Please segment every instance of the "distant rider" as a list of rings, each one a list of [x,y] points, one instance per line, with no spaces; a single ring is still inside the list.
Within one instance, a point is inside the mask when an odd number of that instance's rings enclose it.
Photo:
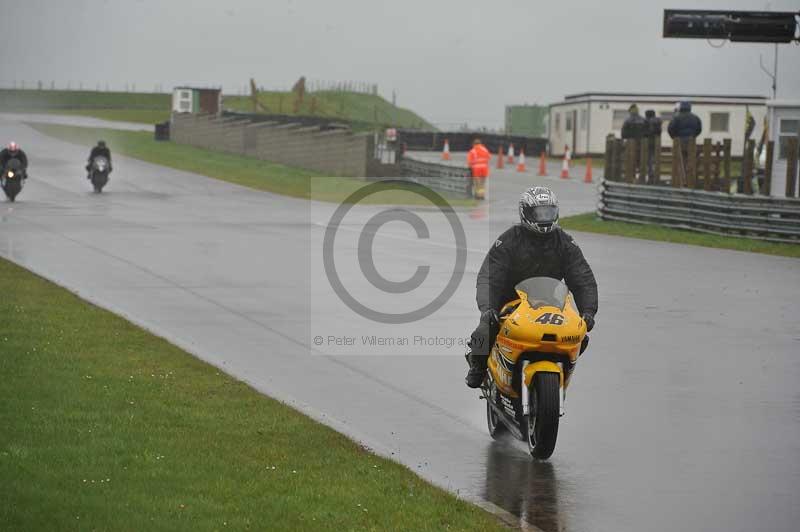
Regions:
[[[12,141],[0,152],[0,169],[4,169],[10,160],[15,159],[19,160],[22,167],[23,175],[23,179],[27,179],[27,174],[28,160],[25,153],[16,142]]]
[[[99,140],[96,146],[93,147],[90,153],[86,167],[88,173],[87,178],[91,178],[91,167],[93,162],[95,158],[101,156],[106,158],[108,162],[108,172],[110,173],[112,169],[111,162],[111,153],[104,140]]]
[[[586,323],[588,332],[593,328],[598,305],[597,286],[593,272],[575,241],[558,226],[559,213],[557,197],[550,189],[543,187],[532,187],[523,193],[519,202],[520,224],[514,225],[496,239],[485,258],[478,275],[476,301],[481,314],[478,327],[472,334],[470,342],[471,351],[468,356],[470,367],[465,383],[472,388],[479,388],[484,380],[489,355],[499,330],[499,311],[504,304],[519,297],[513,288],[520,282],[533,276],[543,276],[565,281],[574,296],[579,312]]]

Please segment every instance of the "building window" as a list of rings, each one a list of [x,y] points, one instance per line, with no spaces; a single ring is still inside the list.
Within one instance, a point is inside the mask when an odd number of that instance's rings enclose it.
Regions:
[[[572,131],[572,117],[570,113],[567,113],[565,117],[565,130],[568,131]]]
[[[556,113],[555,116],[555,131],[556,133],[560,133],[560,113]]]
[[[581,132],[586,130],[587,122],[587,111],[585,110],[581,110],[580,115],[580,128]]]
[[[626,110],[614,110],[612,120],[612,130],[621,130],[624,122],[630,113]]]
[[[712,112],[710,115],[710,132],[715,133],[713,132],[723,133],[729,131],[729,113],[716,112]]]
[[[180,101],[179,104],[180,111],[184,111],[187,112],[191,110],[191,102],[187,101]]]
[[[791,137],[798,137],[798,133],[800,132],[800,119],[781,119],[780,124],[778,140],[779,148],[778,155],[780,159],[787,159],[788,151],[788,142]]]
[[[188,99],[192,96],[191,95],[190,91],[181,91],[180,96],[181,99]]]

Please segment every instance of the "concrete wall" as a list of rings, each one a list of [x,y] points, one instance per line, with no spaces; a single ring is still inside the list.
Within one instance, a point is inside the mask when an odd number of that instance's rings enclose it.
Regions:
[[[316,171],[331,175],[363,178],[367,176],[367,164],[371,151],[371,136],[367,134],[357,134],[347,131],[335,130],[321,131],[319,127],[302,127],[297,124],[278,124],[267,122],[256,123],[235,118],[220,118],[210,115],[173,114],[171,121],[171,139],[178,143],[239,155],[245,155],[263,160]]]

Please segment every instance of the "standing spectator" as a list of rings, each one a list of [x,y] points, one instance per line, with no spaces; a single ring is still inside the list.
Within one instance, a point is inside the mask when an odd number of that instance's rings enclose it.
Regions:
[[[687,170],[688,146],[690,142],[695,142],[695,138],[701,135],[702,127],[702,122],[698,116],[691,112],[691,103],[687,101],[680,102],[679,111],[671,120],[668,126],[668,132],[671,138],[676,138],[680,139],[681,145],[681,167],[683,171],[683,175],[684,183]]]
[[[483,145],[480,139],[476,138],[473,142],[473,148],[468,152],[467,161],[470,168],[473,181],[473,193],[476,199],[485,199],[485,181],[489,174],[489,163],[491,155],[487,148]]]
[[[621,135],[623,139],[640,139],[646,136],[647,126],[645,120],[641,116],[637,105],[633,104],[628,108],[629,115],[624,122],[622,128]]]
[[[638,178],[644,174],[644,170],[641,159],[641,151],[639,148],[639,142],[647,136],[647,124],[644,118],[639,114],[639,110],[637,104],[633,104],[628,108],[629,115],[624,122],[622,128],[621,133],[622,139],[627,139],[637,141],[635,147],[635,167],[634,171]]]
[[[645,119],[647,126],[648,152],[648,177],[651,181],[655,180],[655,166],[656,144],[657,139],[660,139],[662,132],[662,122],[661,118],[657,117],[655,111],[651,109],[645,112]]]

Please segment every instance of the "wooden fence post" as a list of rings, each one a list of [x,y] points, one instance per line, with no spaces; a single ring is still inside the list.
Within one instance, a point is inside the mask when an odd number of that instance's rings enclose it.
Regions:
[[[748,195],[752,195],[753,191],[752,190],[753,164],[753,160],[755,145],[755,141],[752,139],[748,139],[745,144],[745,152],[743,155],[742,170],[743,188],[743,192]]]
[[[654,174],[652,178],[653,181],[652,184],[659,185],[661,182],[662,169],[661,168],[661,138],[660,134],[653,137],[654,147],[653,152],[655,159],[653,164],[654,170]]]
[[[710,138],[705,138],[703,141],[703,151],[702,149],[704,181],[703,186],[704,190],[709,191],[711,190],[712,179],[711,164],[711,152],[712,142]]]
[[[613,144],[614,138],[613,134],[609,134],[606,138],[605,154],[604,159],[604,173],[605,179],[612,180],[613,170]]]
[[[640,146],[639,153],[639,169],[638,184],[647,184],[647,177],[649,166],[649,137],[642,137],[638,142]]]
[[[636,178],[636,159],[638,148],[638,144],[635,139],[627,139],[624,144],[625,152],[625,157],[624,178],[626,183],[634,183]]]
[[[730,138],[723,139],[723,188],[726,193],[730,193],[731,173],[731,152],[732,142]]]
[[[786,150],[787,162],[786,187],[786,197],[791,198],[795,197],[795,189],[797,177],[798,165],[798,158],[800,155],[798,152],[798,137],[790,137],[787,141],[787,146]]]
[[[693,189],[697,187],[697,151],[696,138],[692,137],[683,141],[688,143],[687,156],[687,187]]]
[[[685,181],[681,141],[677,138],[673,138],[672,153],[672,175],[671,182],[672,186],[677,188],[682,186]]]
[[[764,171],[764,189],[763,194],[767,196],[771,195],[771,185],[773,169],[774,141],[768,141],[766,145],[766,159]]]

